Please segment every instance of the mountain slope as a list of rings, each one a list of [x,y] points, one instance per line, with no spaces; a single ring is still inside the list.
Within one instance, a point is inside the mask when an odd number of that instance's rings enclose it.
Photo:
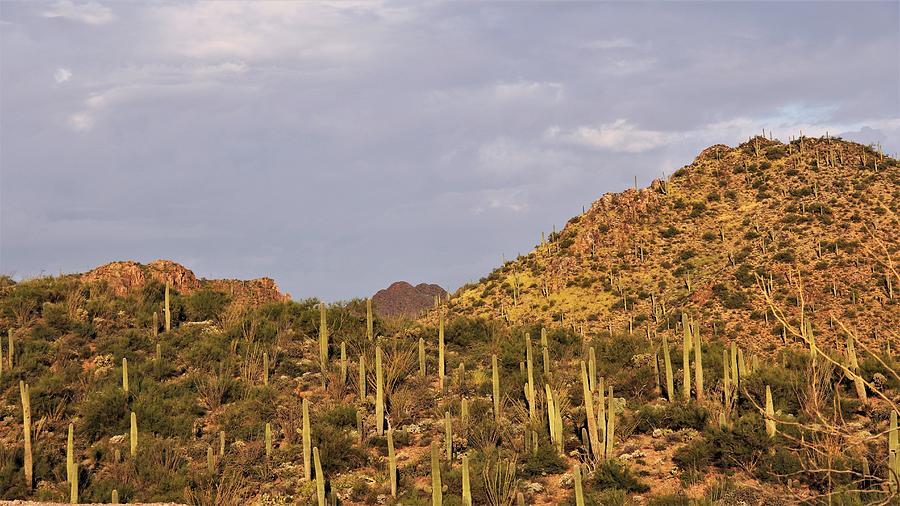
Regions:
[[[900,190],[897,162],[866,146],[831,138],[795,140],[788,144],[757,137],[737,147],[713,145],[666,180],[655,180],[650,188],[604,195],[584,214],[577,216],[528,254],[508,262],[475,284],[461,287],[451,300],[451,310],[458,315],[503,319],[513,323],[562,321],[588,333],[611,328],[657,326],[673,326],[683,309],[697,314],[703,325],[715,333],[737,338],[745,345],[760,350],[777,343],[782,330],[765,310],[756,275],[772,280],[776,298],[792,309],[796,304],[798,268],[806,304],[815,325],[831,325],[830,315],[850,322],[861,336],[875,337],[880,329],[898,328],[900,313],[890,299],[885,273],[883,244],[896,257]]]

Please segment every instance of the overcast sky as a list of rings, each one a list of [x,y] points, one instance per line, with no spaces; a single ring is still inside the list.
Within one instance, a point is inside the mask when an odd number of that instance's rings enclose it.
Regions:
[[[272,277],[295,298],[317,296],[330,300],[366,296],[396,280],[438,283],[450,290],[484,275],[502,260],[530,250],[543,232],[561,226],[602,194],[630,187],[636,175],[641,185],[690,162],[702,148],[715,143],[737,144],[765,128],[785,140],[791,135],[831,133],[900,151],[900,2],[698,3],[611,3],[273,2],[206,1],[141,3],[117,1],[3,2],[0,12],[0,272],[18,277],[85,270],[115,259],[174,259],[204,277]]]

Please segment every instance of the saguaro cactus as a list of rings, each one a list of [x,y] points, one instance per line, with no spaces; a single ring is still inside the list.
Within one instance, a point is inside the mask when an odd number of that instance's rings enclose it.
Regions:
[[[391,496],[395,498],[397,497],[397,463],[394,444],[393,433],[393,429],[389,429],[387,432],[388,456],[390,481],[391,492]]]
[[[67,480],[70,484],[72,481],[72,472],[74,464],[74,427],[71,422],[68,427],[67,448],[66,460]]]
[[[453,446],[452,433],[452,426],[450,412],[445,410],[445,415],[444,419],[445,423],[445,441],[447,460],[452,462],[452,450]]]
[[[219,455],[220,457],[224,457],[225,451],[225,434],[224,430],[220,430],[219,435]]]
[[[439,459],[439,451],[436,442],[432,441],[431,448],[431,464],[432,486],[432,506],[442,506],[442,487],[440,466]]]
[[[692,346],[690,325],[687,319],[687,314],[682,314],[682,321],[684,333],[683,348],[683,373],[682,396],[685,401],[689,401],[690,399],[691,380],[690,365],[690,353]]]
[[[263,384],[268,386],[269,380],[269,356],[267,352],[263,352]]]
[[[859,365],[857,356],[855,350],[853,335],[848,335],[847,340],[847,347],[849,366],[857,395],[861,402],[865,403],[867,400],[867,395],[864,381],[859,372]]]
[[[442,314],[439,321],[439,352],[438,359],[439,379],[441,391],[443,391],[445,379],[445,357],[444,334],[444,319]]]
[[[675,398],[674,381],[674,375],[671,362],[669,345],[666,337],[663,335],[663,350],[665,367],[666,383],[666,390],[667,398],[670,402],[674,402]]]
[[[367,382],[366,377],[365,356],[361,354],[359,358],[359,393],[360,401],[365,401],[366,395],[366,384]]]
[[[372,301],[371,297],[366,299],[367,323],[367,338],[371,341],[374,337],[374,329],[373,308]]]
[[[495,421],[499,422],[501,414],[500,409],[501,405],[500,398],[500,388],[497,355],[493,353],[492,358],[492,387],[494,411],[494,415]]]
[[[309,406],[309,402],[307,398],[304,398],[302,402],[302,438],[304,470],[304,476],[307,481],[311,481],[312,477],[311,462],[311,453],[312,445],[310,425]]]
[[[776,432],[776,422],[774,418],[775,413],[774,410],[773,401],[770,387],[767,384],[766,388],[765,411],[765,426],[767,434],[771,438],[775,436]]]
[[[468,456],[464,454],[462,457],[462,501],[464,506],[473,506],[470,482],[469,461]]]
[[[576,497],[576,506],[585,506],[585,502],[583,493],[582,482],[581,470],[579,464],[575,464],[573,472],[574,476],[574,485]]]
[[[76,463],[72,465],[71,475],[72,473],[72,478],[70,482],[70,504],[78,504],[79,501],[78,498],[79,493],[78,464]]]
[[[119,504],[119,495],[117,489],[113,489],[111,495],[111,503],[114,504]]]
[[[271,424],[267,422],[265,426],[265,451],[267,460],[271,459],[272,451],[272,439]]]
[[[420,375],[424,377],[426,375],[425,352],[425,345],[424,338],[420,337],[418,343],[418,353],[419,371]]]
[[[130,414],[130,453],[133,459],[136,456],[138,445],[138,429],[136,415],[133,411]]]
[[[613,458],[614,440],[616,416],[614,401],[613,386],[609,385],[609,394],[607,414],[607,422],[605,436],[605,452],[606,458]]]
[[[14,334],[12,329],[8,329],[8,363],[10,371],[14,366],[14,351],[15,347],[14,342]]]
[[[584,362],[582,360],[581,365],[581,371],[585,409],[588,428],[588,440],[584,442],[589,444],[591,454],[599,458],[601,454],[598,441],[597,421],[594,415],[593,400],[593,395],[590,389],[589,379],[587,375]]]
[[[592,345],[589,349],[588,376],[590,391],[592,392],[596,391],[596,379],[597,375],[596,364],[596,355],[595,350]]]
[[[890,418],[890,428],[888,434],[888,445],[889,449],[888,458],[888,477],[889,487],[892,493],[897,493],[900,483],[900,432],[898,432],[898,415],[897,411],[891,411]]]
[[[207,470],[210,475],[214,474],[215,469],[214,452],[211,444],[207,449]]]
[[[327,314],[326,307],[324,302],[320,302],[319,308],[320,308],[319,342],[319,357],[323,368],[327,367],[328,358],[329,338],[329,334],[327,322]]]
[[[26,487],[31,490],[33,482],[33,461],[31,431],[31,416],[30,393],[29,387],[25,382],[20,380],[19,384],[23,414],[23,424],[25,451],[24,458],[24,470],[26,483]]]
[[[165,305],[164,309],[165,319],[165,328],[166,332],[171,332],[171,318],[170,301],[169,286],[166,282],[165,289]]]
[[[127,358],[123,357],[122,362],[122,387],[124,391],[127,395],[129,391],[128,372],[128,365]]]
[[[159,326],[158,317],[158,312],[154,310],[152,318],[152,334],[154,337],[158,336],[158,330]]]
[[[704,381],[702,359],[702,347],[698,325],[692,324],[693,330],[693,334],[695,369],[695,379],[696,397],[698,401],[703,401],[705,396],[704,391]]]
[[[380,345],[376,347],[376,398],[375,415],[376,431],[379,436],[384,436],[384,419],[385,415],[384,410],[384,391],[383,380],[382,357],[382,353]]]
[[[341,341],[340,354],[340,370],[341,386],[345,385],[347,380],[347,364],[346,343]]]
[[[541,342],[542,350],[543,368],[545,376],[550,374],[549,349],[549,345],[547,337],[547,332],[545,328],[541,328]]]
[[[325,480],[320,459],[319,449],[316,446],[313,450],[314,461],[316,476],[316,486],[317,498],[319,506],[326,506],[325,485]]]

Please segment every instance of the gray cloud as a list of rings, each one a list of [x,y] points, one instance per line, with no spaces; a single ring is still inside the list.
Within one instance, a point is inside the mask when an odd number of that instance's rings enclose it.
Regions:
[[[505,257],[529,250],[544,231],[557,227],[605,192],[630,187],[634,175],[643,184],[690,161],[700,149],[717,142],[736,144],[765,128],[780,136],[830,133],[884,145],[889,152],[900,148],[898,3],[455,3],[245,2],[139,3],[63,2],[3,4],[0,38],[0,271],[18,275],[81,270],[115,259],[175,258],[206,277],[271,275],[296,297],[317,295],[329,299],[367,295],[397,279],[437,282],[449,288],[480,277]]]

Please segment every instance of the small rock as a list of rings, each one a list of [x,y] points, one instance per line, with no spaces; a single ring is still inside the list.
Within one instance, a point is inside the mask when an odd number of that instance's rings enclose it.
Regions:
[[[523,487],[526,493],[536,494],[544,491],[544,487],[541,483],[537,482],[528,482]]]
[[[117,435],[110,437],[109,443],[114,445],[117,444],[123,443],[127,436],[127,435],[123,434],[121,435]]]
[[[566,488],[566,489],[574,487],[574,476],[570,473],[564,473],[560,479],[559,484],[561,488]]]

